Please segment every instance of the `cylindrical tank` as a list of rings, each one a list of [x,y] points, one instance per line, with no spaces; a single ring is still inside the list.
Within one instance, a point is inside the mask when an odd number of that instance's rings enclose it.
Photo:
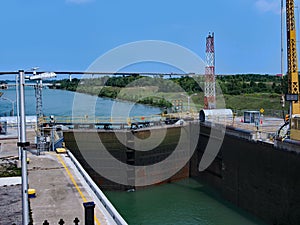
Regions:
[[[199,114],[199,119],[201,122],[210,121],[215,121],[213,122],[222,121],[232,121],[233,119],[233,113],[231,109],[202,109]]]

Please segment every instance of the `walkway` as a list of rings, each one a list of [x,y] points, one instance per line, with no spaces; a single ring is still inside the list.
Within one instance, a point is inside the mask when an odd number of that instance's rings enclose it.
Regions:
[[[32,188],[36,189],[36,198],[31,198],[30,201],[34,224],[42,224],[45,219],[51,224],[57,224],[60,219],[64,220],[66,224],[72,224],[76,216],[80,221],[84,222],[84,211],[83,202],[94,201],[96,205],[95,210],[95,224],[100,225],[111,224],[115,224],[115,223],[85,182],[79,173],[74,167],[67,155],[58,155],[55,153],[46,153],[40,156],[30,155],[29,157],[31,161],[28,166],[29,178],[29,188]]]
[[[87,184],[70,159],[66,154],[57,154],[53,152],[45,152],[38,156],[28,152],[27,156],[30,160],[28,167],[29,188],[36,189],[36,198],[30,198],[30,205],[32,212],[33,224],[41,224],[46,220],[51,224],[57,224],[60,219],[64,220],[66,224],[73,224],[75,217],[78,217],[80,224],[84,224],[84,211],[83,202],[92,201],[95,203],[95,225],[116,224],[107,211]],[[16,130],[10,130],[9,134],[0,136],[1,149],[0,150],[0,157],[18,157]],[[3,215],[8,215],[0,221],[20,223],[20,215],[22,214],[21,207],[15,207],[16,211],[11,211],[11,207],[4,207],[11,201],[21,203],[21,196],[15,194],[10,196],[8,202],[1,198],[3,204],[1,209],[5,209],[8,212],[3,212]],[[0,180],[2,185],[13,185],[20,182],[20,177],[7,181],[4,179]],[[34,137],[34,131],[30,129],[27,133],[27,140],[33,143]],[[0,191],[7,192],[6,188],[11,189],[15,188],[20,189],[21,185],[0,187]]]

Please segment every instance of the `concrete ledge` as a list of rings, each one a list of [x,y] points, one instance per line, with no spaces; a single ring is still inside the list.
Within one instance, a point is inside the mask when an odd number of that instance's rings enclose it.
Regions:
[[[2,177],[4,178],[0,178],[0,187],[3,186],[17,185],[21,184],[21,177]]]
[[[300,153],[300,143],[299,141],[295,141],[287,139],[283,141],[277,140],[275,140],[275,145],[274,143],[275,147],[276,147],[281,150],[292,152],[294,152],[298,154]]]
[[[3,134],[5,135],[1,134],[0,136],[0,140],[5,140],[16,139],[19,137],[15,134],[7,133],[9,134]]]

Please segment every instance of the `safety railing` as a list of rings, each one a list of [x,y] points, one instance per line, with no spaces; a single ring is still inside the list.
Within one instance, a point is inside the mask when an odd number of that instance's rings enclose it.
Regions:
[[[268,109],[264,109],[263,115],[271,117],[280,118],[284,118],[287,113],[288,115],[288,111],[286,110],[280,110]],[[243,116],[244,114],[244,112],[249,111],[258,111],[261,109],[247,109],[239,110],[233,109],[233,112],[238,116]]]
[[[39,123],[67,123],[74,123],[72,124],[81,123],[95,123],[93,124],[102,123],[128,123],[135,122],[140,121],[138,122],[147,121],[158,121],[162,118],[161,117],[160,115],[152,115],[148,116],[142,116],[122,117],[99,117],[81,116],[77,117],[69,116],[56,116],[52,119],[49,117],[44,117],[40,118]]]

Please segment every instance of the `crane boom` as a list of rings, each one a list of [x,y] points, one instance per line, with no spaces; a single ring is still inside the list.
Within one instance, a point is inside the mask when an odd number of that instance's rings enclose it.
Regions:
[[[287,65],[288,69],[287,73],[288,77],[288,93],[291,94],[295,94],[299,95],[299,88],[298,67],[297,51],[296,42],[296,27],[294,10],[295,10],[294,4],[294,0],[286,0],[286,18],[287,40]],[[298,101],[293,101],[292,104],[292,114],[300,114],[300,102]]]

